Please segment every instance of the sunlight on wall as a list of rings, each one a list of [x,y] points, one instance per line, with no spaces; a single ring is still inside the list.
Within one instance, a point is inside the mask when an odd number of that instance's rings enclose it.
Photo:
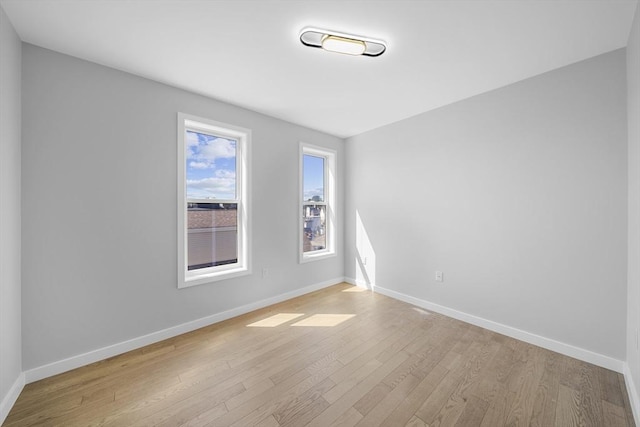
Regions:
[[[356,209],[356,245],[355,274],[356,283],[361,286],[364,285],[371,290],[375,286],[376,264],[376,255],[366,230],[360,216],[359,212]]]
[[[293,324],[290,326],[302,326],[325,327],[330,327],[335,326],[345,321],[355,317],[355,314],[317,314],[309,317]]]
[[[299,317],[304,316],[304,313],[279,313],[259,321],[250,324],[246,327],[275,327],[290,321]]]

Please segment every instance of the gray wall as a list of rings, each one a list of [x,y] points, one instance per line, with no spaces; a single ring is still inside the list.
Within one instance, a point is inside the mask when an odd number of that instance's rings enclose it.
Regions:
[[[25,370],[307,286],[343,276],[342,241],[338,242],[338,257],[317,262],[298,265],[298,142],[302,141],[337,150],[341,166],[344,145],[341,139],[108,68],[25,44],[23,48],[23,225],[23,361]],[[182,112],[252,129],[253,275],[179,290],[176,281],[176,112]],[[270,268],[269,277],[262,279],[261,268]]]
[[[640,387],[640,356],[637,339],[640,328],[640,8],[637,7],[627,47],[627,106],[628,128],[628,286],[627,309],[627,352],[626,359],[630,370],[634,385]],[[636,390],[637,396],[640,390]]]
[[[411,296],[621,360],[625,358],[627,207],[627,174],[625,50],[617,50],[351,138],[346,143],[348,161],[346,197],[345,275]],[[444,272],[444,283],[433,280],[436,269]]]
[[[21,358],[21,285],[20,264],[21,244],[20,236],[21,222],[20,214],[21,183],[21,43],[3,9],[0,6],[0,402],[2,402],[22,371]]]

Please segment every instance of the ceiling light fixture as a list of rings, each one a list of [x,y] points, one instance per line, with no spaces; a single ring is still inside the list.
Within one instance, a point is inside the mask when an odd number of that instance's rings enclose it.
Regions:
[[[345,38],[332,35],[325,35],[321,41],[321,47],[325,50],[333,52],[355,55],[361,55],[366,51],[366,46],[364,42],[360,40]]]
[[[352,55],[358,55],[375,57],[380,55],[385,52],[386,48],[385,42],[378,40],[348,34],[308,27],[302,30],[300,34],[300,41],[306,46],[324,49],[328,51]]]

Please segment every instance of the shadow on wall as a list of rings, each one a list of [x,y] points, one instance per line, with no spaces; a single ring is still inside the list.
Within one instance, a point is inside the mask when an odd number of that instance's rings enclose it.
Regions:
[[[363,285],[372,290],[375,286],[376,273],[375,269],[376,265],[376,257],[374,249],[369,238],[368,234],[357,209],[355,213],[356,217],[356,263],[355,274],[356,283],[361,286]]]

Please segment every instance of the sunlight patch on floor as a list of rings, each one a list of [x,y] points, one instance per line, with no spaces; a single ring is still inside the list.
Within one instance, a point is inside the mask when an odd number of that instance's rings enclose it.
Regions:
[[[303,319],[291,325],[292,326],[300,326],[323,327],[330,327],[335,326],[345,321],[355,317],[355,314],[316,314],[304,319]]]
[[[367,289],[362,287],[354,286],[347,289],[341,291],[343,292],[365,292],[369,290]]]
[[[414,311],[415,311],[421,314],[428,316],[433,315],[433,313],[416,307],[412,307]]]
[[[247,327],[275,327],[288,322],[304,315],[304,313],[279,313],[251,324],[247,325]]]

